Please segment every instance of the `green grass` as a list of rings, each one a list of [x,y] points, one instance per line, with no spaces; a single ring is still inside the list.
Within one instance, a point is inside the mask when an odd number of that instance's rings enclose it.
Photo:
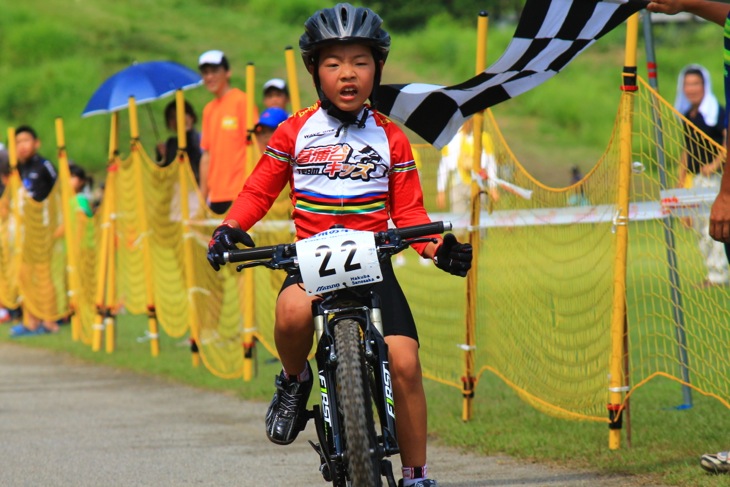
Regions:
[[[120,4],[104,0],[76,1],[71,9],[63,0],[29,0],[4,5],[0,24],[0,75],[4,81],[0,86],[0,139],[4,140],[6,127],[29,123],[38,129],[43,140],[42,153],[55,160],[55,117],[63,117],[69,157],[100,176],[107,161],[109,116],[99,115],[82,119],[80,115],[93,92],[107,77],[135,61],[170,59],[194,68],[199,54],[208,48],[223,48],[232,62],[232,83],[244,88],[246,63],[254,63],[258,88],[269,76],[285,77],[284,47],[297,45],[305,18],[316,9],[331,5],[323,0],[284,0],[273,3],[263,0],[245,2],[188,0],[128,1]],[[493,109],[508,141],[522,163],[542,181],[560,187],[569,181],[569,167],[576,164],[586,171],[598,160],[608,140],[617,107],[626,28],[620,26],[582,54],[565,71],[538,88]],[[393,48],[383,77],[386,84],[419,81],[443,84],[457,83],[473,75],[476,49],[476,11],[473,30],[442,15],[434,15],[425,29],[405,34],[393,32]],[[660,90],[669,101],[674,99],[677,74],[683,65],[694,62],[706,65],[712,74],[715,94],[722,95],[722,30],[715,25],[694,23],[683,25],[655,25]],[[143,145],[151,152],[156,138],[168,137],[162,119],[162,110],[170,98],[140,107],[140,127]],[[514,26],[494,23],[489,27],[488,59],[491,64],[504,51],[514,31]],[[315,99],[307,73],[297,59],[297,72],[303,105]],[[211,96],[202,87],[185,93],[199,112]],[[121,118],[120,144],[123,153],[127,153],[128,123],[125,111]],[[644,47],[640,37],[638,61],[640,75],[646,76]],[[260,103],[262,97],[257,88],[256,99]]]

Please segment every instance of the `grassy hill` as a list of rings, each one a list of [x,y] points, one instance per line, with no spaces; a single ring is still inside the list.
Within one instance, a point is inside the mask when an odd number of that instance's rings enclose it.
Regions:
[[[246,63],[255,64],[257,88],[271,76],[285,77],[284,48],[291,45],[296,47],[304,20],[316,9],[332,4],[321,0],[237,1],[170,0],[113,2],[109,0],[30,0],[4,4],[0,25],[0,140],[5,140],[7,127],[28,123],[36,127],[42,136],[42,153],[55,160],[54,118],[63,117],[69,157],[98,173],[103,170],[107,156],[109,116],[79,117],[95,89],[109,76],[135,61],[170,59],[194,68],[198,55],[206,49],[223,49],[231,59],[234,85],[244,88]],[[493,109],[516,155],[540,179],[551,185],[562,185],[568,181],[568,167],[576,163],[586,170],[598,160],[609,137],[618,101],[625,31],[621,26],[585,52],[562,73],[537,89]],[[393,48],[383,80],[392,83],[416,81],[447,84],[464,80],[474,73],[476,18],[472,29],[441,16],[435,16],[424,30],[405,35],[393,32]],[[714,91],[722,96],[722,30],[714,25],[692,23],[680,25],[668,24],[655,26],[661,93],[673,101],[677,74],[683,65],[692,61],[706,65],[713,75]],[[156,138],[167,138],[161,114],[169,98],[139,107],[143,143],[151,150]],[[492,25],[488,34],[488,61],[495,61],[511,38],[515,26]],[[304,105],[314,100],[308,76],[298,61],[298,77]],[[185,93],[199,112],[211,96],[202,87]],[[639,74],[646,75],[642,42],[639,49]],[[120,135],[123,149],[128,136],[125,129]],[[122,129],[129,122],[123,112]]]

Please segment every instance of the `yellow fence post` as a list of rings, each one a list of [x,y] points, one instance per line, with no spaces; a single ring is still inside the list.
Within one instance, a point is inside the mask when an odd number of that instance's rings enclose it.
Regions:
[[[8,137],[8,154],[11,173],[10,182],[11,196],[17,199],[21,183],[17,165],[17,156],[15,138],[15,128],[11,127],[7,129]],[[20,204],[16,201],[12,208],[13,217],[17,223],[15,226],[14,245],[14,256],[19,262],[22,246],[21,235],[22,235],[20,222],[21,222]],[[19,264],[15,269],[19,271]]]
[[[142,161],[139,153],[140,149],[137,109],[134,97],[129,97],[130,134],[131,140],[131,153],[135,180],[139,224],[145,274],[148,321],[151,355],[156,358],[159,354],[159,339],[154,294],[154,285],[151,252],[150,246],[149,229],[143,191]]]
[[[181,219],[183,243],[185,280],[186,279],[188,310],[188,319],[193,353],[192,358],[193,367],[199,366],[200,360],[198,345],[200,341],[199,332],[199,317],[195,298],[193,294],[196,286],[193,244],[195,239],[190,227],[190,208],[188,195],[189,189],[186,168],[190,165],[187,153],[187,139],[186,135],[184,95],[182,90],[176,90],[176,111],[178,146],[176,157],[178,164],[178,176],[181,210]]]
[[[55,121],[55,126],[58,156],[59,176],[59,181],[61,185],[62,203],[62,210],[64,222],[64,234],[66,247],[68,290],[67,290],[70,314],[72,340],[77,342],[80,338],[81,328],[78,299],[81,288],[78,271],[78,242],[75,242],[76,229],[70,227],[73,221],[70,204],[71,198],[75,197],[70,187],[70,175],[65,140],[63,121],[59,116]]]
[[[253,268],[248,268],[243,271],[244,298],[243,307],[243,381],[249,381],[253,378],[254,362],[253,364],[255,341],[255,303],[254,272]],[[253,131],[255,124],[254,115],[255,68],[253,63],[248,63],[246,71],[247,112],[246,114],[249,137],[253,137]],[[246,165],[245,174],[246,180],[252,171],[255,163],[254,145],[249,145],[246,152]]]
[[[116,289],[116,225],[115,221],[116,203],[117,194],[116,181],[119,169],[119,163],[115,160],[113,165],[109,170],[107,178],[107,189],[105,189],[105,193],[110,191],[111,201],[109,220],[108,238],[106,244],[106,282],[104,287],[103,310],[104,308],[103,328],[105,332],[105,349],[106,353],[112,353],[115,349],[116,331],[115,333]]]
[[[108,170],[105,193],[110,200],[107,229],[106,252],[106,265],[103,300],[104,315],[103,320],[103,328],[105,332],[105,353],[110,353],[114,352],[116,334],[115,330],[116,292],[116,254],[117,250],[116,239],[116,230],[117,180],[120,167],[118,145],[118,112],[112,116],[112,131],[110,135],[110,166]]]
[[[10,169],[10,176],[6,190],[10,192],[10,198],[16,200],[11,205],[12,217],[16,223],[14,226],[13,245],[13,251],[12,253],[14,262],[11,265],[14,272],[13,280],[15,288],[15,292],[16,302],[20,304],[22,297],[19,293],[18,285],[21,266],[22,252],[22,225],[19,196],[19,190],[22,184],[17,166],[17,156],[15,138],[15,127],[9,127],[7,131],[8,137],[8,153]]]
[[[614,267],[614,282],[611,324],[611,346],[608,411],[609,415],[609,448],[613,450],[620,448],[620,431],[622,427],[622,419],[623,399],[628,388],[625,384],[624,355],[624,341],[626,313],[626,276],[628,233],[629,197],[631,171],[633,107],[634,103],[634,93],[637,89],[636,70],[636,54],[638,34],[638,14],[635,14],[627,20],[627,30],[625,60],[623,71],[623,80],[619,114],[620,123],[619,132],[620,147],[617,207],[614,219],[614,225],[616,237],[616,253]]]
[[[478,264],[480,232],[479,228],[481,208],[481,198],[480,189],[476,180],[472,175],[471,182],[471,204],[469,242],[473,248],[474,262],[471,270],[467,276],[467,293],[465,351],[465,372],[462,381],[463,406],[462,413],[462,420],[467,421],[471,419],[472,413],[472,404],[476,380],[475,375],[475,352],[476,318],[478,283]],[[488,15],[485,11],[479,13],[478,21],[476,55],[476,74],[480,73],[486,69],[486,58]],[[481,170],[482,138],[484,119],[483,111],[474,114],[473,135],[474,144],[472,166],[472,174],[478,174]]]
[[[114,334],[114,322],[111,311],[114,304],[113,280],[116,278],[113,271],[115,259],[115,233],[114,218],[116,202],[115,195],[116,173],[118,169],[118,124],[119,116],[118,112],[113,112],[111,118],[111,122],[106,183],[102,205],[101,230],[98,259],[97,263],[95,304],[97,309],[94,323],[92,327],[92,350],[96,352],[101,349],[102,333],[106,333],[107,353],[113,352]],[[109,293],[111,287],[111,296]]]
[[[290,97],[293,114],[294,113],[301,109],[301,104],[295,58],[294,52],[292,46],[287,46],[285,49],[285,58],[288,82],[288,86]]]

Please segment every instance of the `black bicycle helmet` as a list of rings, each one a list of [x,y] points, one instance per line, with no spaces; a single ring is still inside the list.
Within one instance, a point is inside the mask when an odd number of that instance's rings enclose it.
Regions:
[[[335,43],[360,42],[370,45],[377,60],[385,61],[388,55],[391,40],[389,34],[381,28],[382,20],[378,15],[369,8],[361,7],[355,7],[347,3],[339,3],[335,7],[319,10],[305,22],[305,33],[300,37],[299,45],[304,63],[308,67],[316,62],[316,53],[324,46]]]

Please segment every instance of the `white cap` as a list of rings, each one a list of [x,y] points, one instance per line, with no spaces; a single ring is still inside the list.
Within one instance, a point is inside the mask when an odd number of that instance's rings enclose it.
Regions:
[[[279,78],[273,78],[264,83],[263,90],[265,93],[268,89],[273,88],[277,89],[281,91],[288,92],[287,88],[286,83],[283,79]]]
[[[225,54],[219,50],[209,50],[200,55],[198,65],[200,67],[207,64],[212,65],[222,65],[225,58]]]

